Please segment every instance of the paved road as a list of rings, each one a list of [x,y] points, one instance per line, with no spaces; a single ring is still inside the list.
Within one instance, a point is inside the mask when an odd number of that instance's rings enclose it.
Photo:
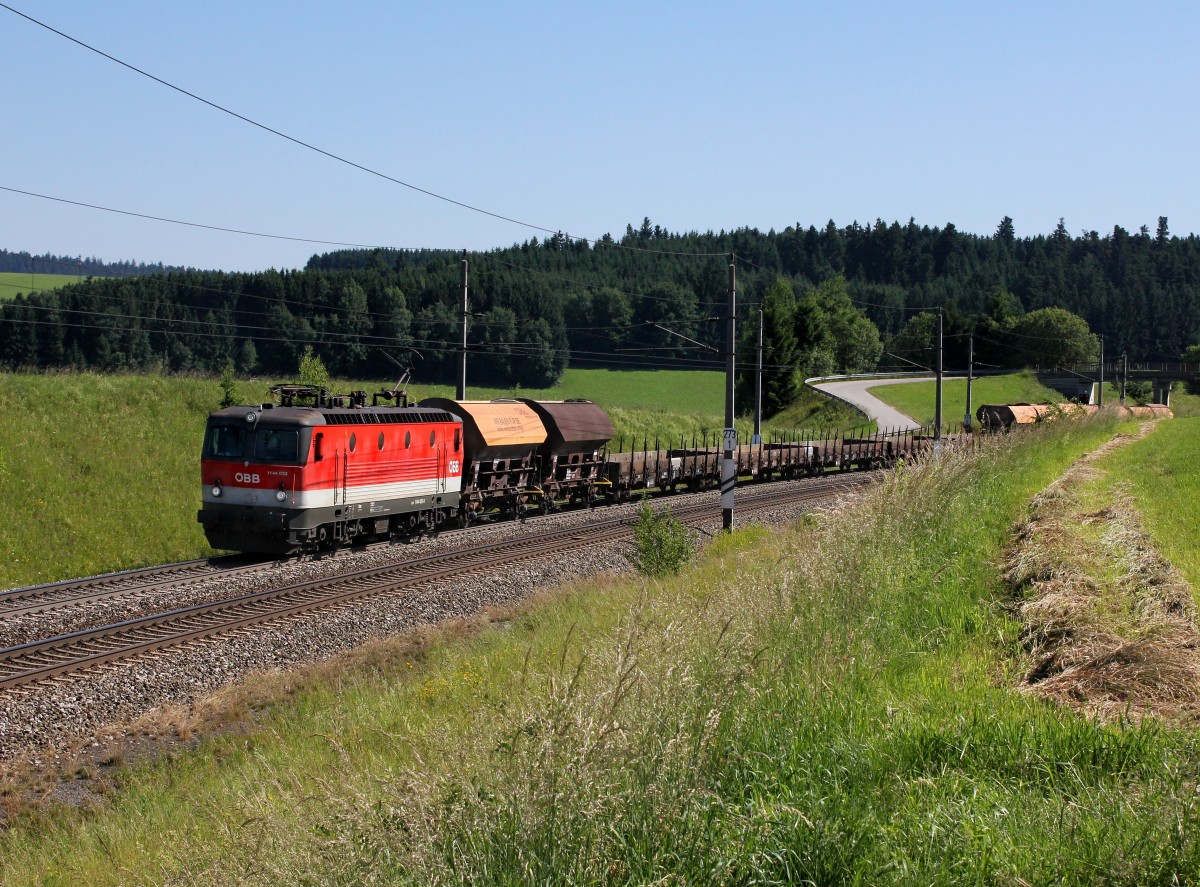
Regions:
[[[882,429],[914,429],[920,427],[918,422],[889,406],[871,395],[868,389],[886,385],[933,381],[933,377],[925,378],[919,378],[853,380],[834,382],[817,383],[813,387],[837,396],[854,404],[864,411]]]

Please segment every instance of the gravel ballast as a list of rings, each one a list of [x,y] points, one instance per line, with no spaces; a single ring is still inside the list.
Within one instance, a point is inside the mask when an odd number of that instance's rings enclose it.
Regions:
[[[118,743],[131,721],[163,705],[186,705],[255,673],[323,661],[373,640],[412,631],[418,627],[514,605],[537,590],[562,585],[586,576],[629,571],[628,544],[593,546],[445,581],[430,582],[335,606],[65,676],[54,681],[0,692],[0,766],[23,761],[36,767],[57,768],[81,752]],[[441,535],[415,544],[343,552],[334,557],[269,565],[250,573],[206,579],[171,592],[158,589],[12,620],[0,646],[255,591],[340,574],[475,544],[521,538],[527,531],[519,522],[504,522]],[[754,523],[784,523],[813,510],[812,502],[796,502],[756,513]],[[587,526],[596,516],[585,511],[571,511],[536,519],[537,528]],[[599,509],[602,518],[635,517],[638,504]],[[721,530],[720,513],[714,510],[713,517],[698,527],[697,542]],[[711,492],[671,497],[667,504],[686,504],[714,496]],[[831,490],[829,504],[846,495]]]

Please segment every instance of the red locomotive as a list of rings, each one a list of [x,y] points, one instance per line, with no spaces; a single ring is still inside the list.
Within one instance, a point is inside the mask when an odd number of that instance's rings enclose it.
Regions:
[[[304,386],[275,386],[281,404],[231,407],[215,412],[208,417],[202,456],[203,506],[197,516],[212,547],[222,549],[284,554],[341,545],[362,537],[398,537],[435,529],[459,510],[463,456],[462,424],[458,417],[443,409],[377,403],[367,406],[365,392],[333,397],[324,388]]]

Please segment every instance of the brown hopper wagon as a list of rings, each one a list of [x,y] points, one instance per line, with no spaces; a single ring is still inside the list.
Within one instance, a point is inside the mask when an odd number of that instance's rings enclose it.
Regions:
[[[543,510],[551,510],[558,499],[592,504],[596,502],[600,488],[609,486],[604,469],[604,449],[615,433],[613,426],[605,411],[590,400],[540,401],[522,399],[522,403],[535,412],[545,428],[546,436],[538,451],[538,485],[541,491]]]

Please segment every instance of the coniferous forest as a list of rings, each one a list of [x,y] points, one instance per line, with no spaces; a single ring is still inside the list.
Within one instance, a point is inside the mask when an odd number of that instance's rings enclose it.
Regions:
[[[928,366],[936,310],[943,311],[947,369],[965,367],[968,333],[980,362],[1014,366],[1093,360],[1097,335],[1109,356],[1126,352],[1133,360],[1173,360],[1200,339],[1200,238],[1171,236],[1166,217],[1153,230],[1068,233],[1062,220],[1049,236],[1017,238],[1007,216],[987,236],[899,222],[859,225],[676,234],[645,222],[591,243],[558,235],[469,256],[470,375],[489,384],[543,387],[554,383],[567,365],[718,368],[730,256],[735,256],[743,364],[757,338],[758,309],[763,309],[765,365],[775,371],[769,403],[785,402],[797,375]],[[289,376],[308,344],[338,376],[379,378],[394,367],[379,351],[414,365],[421,381],[448,381],[456,372],[461,307],[461,255],[450,251],[339,251],[312,257],[304,269],[247,273],[175,270],[115,278],[97,276],[53,292],[20,296],[0,308],[0,363],[11,368],[61,367],[218,372],[231,364],[237,372]]]
[[[24,274],[47,274],[88,275],[108,277],[144,275],[178,271],[183,269],[158,263],[148,264],[129,260],[125,261],[106,262],[94,257],[65,257],[48,254],[32,255],[27,252],[14,252],[0,248],[0,272]]]

